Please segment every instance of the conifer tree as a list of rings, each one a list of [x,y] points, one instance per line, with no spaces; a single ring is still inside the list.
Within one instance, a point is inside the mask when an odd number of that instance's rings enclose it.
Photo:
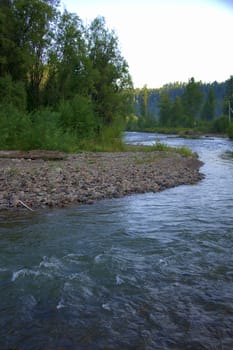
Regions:
[[[203,120],[205,120],[210,121],[214,119],[215,112],[215,108],[216,102],[213,88],[210,88],[208,93],[207,98],[203,106],[201,116]]]
[[[192,77],[188,82],[185,89],[184,93],[182,97],[182,104],[184,109],[184,113],[190,118],[195,118],[199,117],[201,107],[203,99],[203,95],[200,89],[201,83],[199,82],[195,82],[195,79]]]
[[[162,92],[160,96],[160,100],[159,104],[160,110],[160,115],[159,122],[161,126],[168,126],[170,125],[172,106],[172,104],[168,93],[164,92]]]

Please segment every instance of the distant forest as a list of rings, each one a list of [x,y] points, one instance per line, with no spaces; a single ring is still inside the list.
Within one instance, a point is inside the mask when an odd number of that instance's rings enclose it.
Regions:
[[[166,92],[173,103],[177,97],[181,98],[185,91],[187,83],[169,83],[158,89],[147,89],[148,96],[147,103],[147,111],[149,115],[157,119],[159,118],[160,107],[160,97]],[[226,82],[220,83],[216,82],[210,83],[200,83],[200,90],[203,95],[203,99],[202,102],[203,106],[207,99],[209,93],[212,88],[215,99],[215,104],[214,113],[213,117],[218,117],[223,114],[224,103],[224,99],[226,94]],[[140,117],[141,113],[141,108],[143,97],[143,93],[144,89],[140,90],[136,90],[135,103],[134,108],[135,106],[135,114]]]
[[[155,128],[187,128],[196,129],[201,131],[218,132],[228,132],[229,127],[229,123],[233,118],[233,77],[231,76],[227,81],[223,82],[204,83],[195,81],[193,77],[186,83],[169,83],[158,89],[150,89],[145,86],[141,89],[134,90],[134,114],[128,120],[128,130],[135,130],[139,129],[144,130]],[[229,112],[229,102],[232,109]]]

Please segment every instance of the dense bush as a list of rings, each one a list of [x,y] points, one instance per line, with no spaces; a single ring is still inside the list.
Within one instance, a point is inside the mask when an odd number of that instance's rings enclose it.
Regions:
[[[60,113],[52,111],[49,109],[43,109],[30,114],[30,119],[31,121],[30,128],[24,133],[23,138],[25,140],[25,144],[24,148],[31,149],[59,150],[67,151],[71,151],[75,148],[76,142],[76,138],[72,134],[68,132],[63,130],[59,124],[60,120]]]
[[[1,104],[0,107],[0,149],[19,149],[23,148],[23,142],[24,144],[23,136],[26,130],[31,129],[31,124],[29,116],[23,112],[19,111],[15,106],[9,105],[5,105]]]
[[[15,107],[19,110],[24,111],[26,110],[27,102],[26,91],[23,82],[13,82],[11,76],[7,75],[3,77],[0,77],[0,104],[9,105],[11,105]]]
[[[67,152],[75,152],[79,150],[94,151],[113,151],[123,149],[121,137],[121,133],[124,128],[124,121],[118,117],[115,122],[109,126],[99,125],[99,129],[96,129],[95,113],[94,115],[91,105],[88,100],[78,96],[69,102],[67,101],[60,105],[60,109],[55,112],[48,108],[41,109],[30,113],[20,111],[15,107],[11,105],[0,105],[0,149],[17,149],[28,150],[32,149],[55,150],[59,150]]]
[[[51,150],[74,151],[77,149],[77,142],[76,138],[73,134],[63,130],[61,126],[59,126],[60,118],[60,114],[56,112],[53,112],[48,109],[41,110],[30,114],[25,112],[18,111],[14,106],[6,105],[0,105],[0,128],[1,132],[0,137],[0,149],[20,149],[24,150],[37,149]]]
[[[212,125],[212,131],[222,133],[227,133],[229,126],[229,120],[227,116],[222,116],[214,120],[213,124]]]
[[[70,101],[63,101],[61,104],[59,109],[60,113],[60,124],[64,131],[74,135],[79,140],[86,138],[91,138],[97,133],[100,128],[100,126],[94,112],[92,102],[89,98],[77,95]]]

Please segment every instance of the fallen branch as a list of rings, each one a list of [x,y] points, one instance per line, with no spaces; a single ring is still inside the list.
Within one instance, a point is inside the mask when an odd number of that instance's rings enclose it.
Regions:
[[[31,211],[35,211],[27,205],[22,201],[21,200],[17,200],[16,205],[20,204],[19,203],[29,210]]]

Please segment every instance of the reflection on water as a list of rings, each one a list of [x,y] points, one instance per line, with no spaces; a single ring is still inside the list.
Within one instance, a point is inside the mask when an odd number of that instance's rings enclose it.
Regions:
[[[38,213],[0,214],[0,349],[30,350],[35,349],[178,349],[232,349],[233,339],[233,300],[232,296],[233,266],[232,250],[233,246],[233,164],[226,152],[232,152],[232,142],[221,138],[194,140],[188,140],[161,135],[138,133],[130,133],[125,136],[129,143],[155,142],[156,138],[175,146],[186,145],[199,153],[205,164],[201,170],[207,176],[199,184],[174,188],[155,194],[150,193],[100,202],[93,205]]]

